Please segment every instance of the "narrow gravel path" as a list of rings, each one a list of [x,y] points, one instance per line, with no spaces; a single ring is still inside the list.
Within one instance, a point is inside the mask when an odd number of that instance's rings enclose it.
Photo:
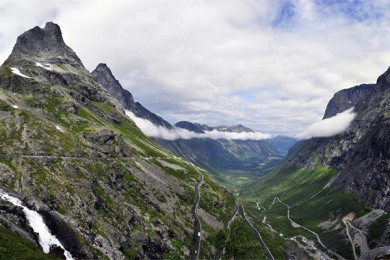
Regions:
[[[344,220],[342,221],[346,228],[347,235],[350,241],[352,247],[354,258],[356,260],[357,258],[355,247],[353,241],[353,240],[350,234],[348,225],[346,221]]]

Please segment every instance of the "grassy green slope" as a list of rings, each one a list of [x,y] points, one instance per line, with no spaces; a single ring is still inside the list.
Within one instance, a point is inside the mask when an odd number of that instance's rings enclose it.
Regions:
[[[50,254],[44,254],[40,248],[33,244],[29,241],[24,239],[17,235],[0,225],[0,259],[43,259],[41,260],[50,259],[62,259],[56,255]]]

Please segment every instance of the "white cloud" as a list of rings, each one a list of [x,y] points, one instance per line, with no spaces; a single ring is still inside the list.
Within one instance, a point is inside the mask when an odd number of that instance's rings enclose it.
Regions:
[[[200,138],[222,139],[235,140],[261,140],[271,138],[270,135],[257,132],[245,132],[239,133],[223,132],[215,130],[211,131],[205,131],[205,134],[197,133],[180,128],[174,127],[173,129],[169,129],[164,127],[155,125],[148,120],[136,116],[130,111],[126,111],[126,113],[136,124],[141,130],[144,134],[150,137],[159,138],[167,140],[185,139]]]
[[[374,82],[390,63],[390,2],[382,0],[364,1],[335,1],[301,0],[297,1],[277,0],[209,0],[186,1],[164,0],[159,1],[145,0],[88,0],[56,1],[48,0],[26,1],[5,1],[0,2],[0,23],[8,25],[0,27],[0,59],[5,59],[10,53],[18,35],[36,25],[43,26],[45,21],[52,20],[61,26],[65,41],[80,57],[89,70],[93,70],[98,63],[103,62],[108,64],[117,78],[144,106],[170,121],[175,122],[183,120],[198,121],[213,125],[244,123],[256,130],[264,132],[296,134],[321,117],[328,101],[336,91],[359,84]],[[287,2],[293,3],[292,13],[283,15],[284,23],[274,24]],[[254,97],[250,99],[237,98],[236,93],[243,93]],[[272,89],[272,96],[260,95]]]
[[[313,137],[329,137],[340,134],[346,131],[356,115],[353,111],[353,108],[351,108],[330,118],[325,119],[314,123],[310,126],[304,131],[296,136],[299,139],[309,139]]]
[[[227,132],[223,132],[215,130],[211,131],[205,131],[205,133],[208,138],[215,139],[220,139],[239,140],[260,140],[267,139],[271,138],[271,135],[258,132],[245,132],[237,133]]]

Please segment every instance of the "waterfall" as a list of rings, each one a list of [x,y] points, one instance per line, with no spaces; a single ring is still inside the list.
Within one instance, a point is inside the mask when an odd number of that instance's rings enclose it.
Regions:
[[[38,233],[39,239],[39,243],[43,249],[44,253],[48,254],[50,250],[50,246],[53,245],[57,246],[63,249],[65,258],[69,260],[73,259],[71,255],[63,246],[60,242],[55,236],[51,234],[49,229],[44,222],[42,216],[38,212],[31,210],[24,206],[22,204],[21,200],[8,194],[1,190],[0,191],[0,198],[9,202],[16,206],[22,207],[28,223],[34,231],[34,232]]]

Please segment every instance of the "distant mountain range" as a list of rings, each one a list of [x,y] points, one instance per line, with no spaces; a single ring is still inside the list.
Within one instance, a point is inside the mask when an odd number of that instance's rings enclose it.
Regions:
[[[221,181],[227,176],[238,172],[253,175],[260,175],[266,173],[274,166],[283,159],[283,157],[297,140],[293,138],[280,136],[265,140],[231,140],[222,138],[217,140],[209,138],[205,135],[205,138],[166,140],[159,138],[153,138],[157,143],[179,156],[209,170],[213,175]],[[148,120],[157,126],[173,129],[173,126],[161,117],[143,107],[140,103],[135,103],[132,94],[121,86],[119,82],[114,76],[109,68],[104,64],[99,64],[92,74],[95,79],[104,86],[109,93],[118,99],[124,107],[132,112],[138,117]],[[209,131],[217,131],[227,133],[255,133],[251,129],[240,124],[228,126],[220,126],[212,127],[205,124],[194,123],[187,121],[180,121],[174,125],[174,127],[187,130],[194,133],[203,134]]]
[[[187,140],[183,139],[175,140],[169,140],[155,139],[159,144],[176,154],[205,168],[215,175],[220,181],[224,182],[225,178],[237,174],[261,175],[269,171],[275,165],[282,160],[287,151],[296,141],[296,139],[287,137],[277,137],[272,139],[260,140],[238,140],[218,139],[216,140],[208,138],[200,139],[199,138]],[[251,129],[242,125],[223,126],[211,127],[204,124],[193,123],[186,121],[182,121],[175,124],[175,126],[181,128],[197,133],[205,133],[205,131],[216,131],[232,133],[255,133]]]

